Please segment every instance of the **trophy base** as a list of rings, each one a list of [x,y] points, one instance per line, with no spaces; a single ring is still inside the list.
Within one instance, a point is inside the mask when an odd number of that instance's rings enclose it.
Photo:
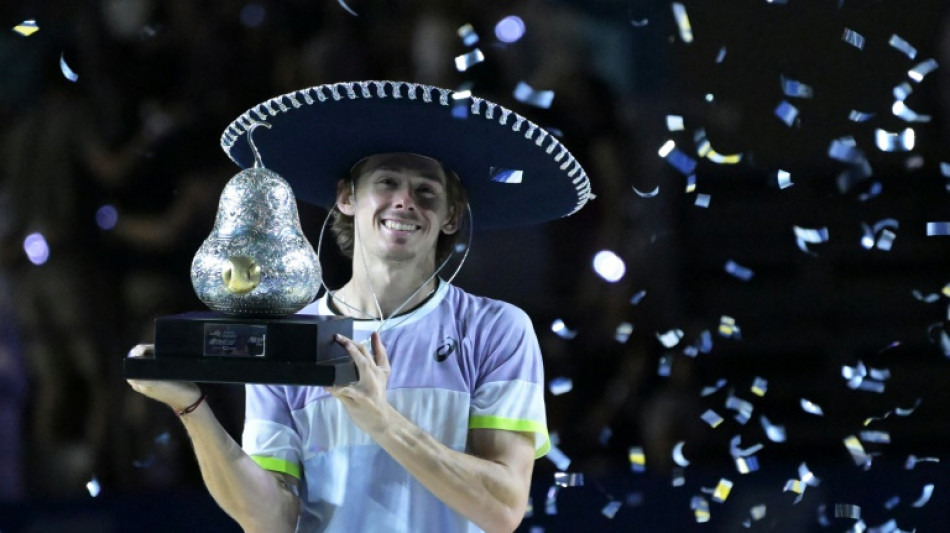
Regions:
[[[333,339],[336,334],[352,337],[352,319],[306,315],[292,315],[281,318],[239,318],[212,312],[197,312],[158,318],[155,329],[155,356],[128,358],[124,362],[124,375],[128,379],[185,381],[223,383],[248,383],[316,386],[343,385],[357,381],[358,375],[353,358]]]

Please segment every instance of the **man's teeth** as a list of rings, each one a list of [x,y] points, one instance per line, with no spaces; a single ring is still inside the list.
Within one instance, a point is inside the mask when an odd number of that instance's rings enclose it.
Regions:
[[[393,230],[404,231],[413,231],[419,229],[419,226],[391,221],[392,220],[384,220],[384,226],[388,228]]]

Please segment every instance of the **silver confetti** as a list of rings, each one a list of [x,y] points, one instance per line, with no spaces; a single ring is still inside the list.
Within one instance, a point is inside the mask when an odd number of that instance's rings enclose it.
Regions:
[[[813,90],[811,86],[795,80],[781,76],[781,82],[783,94],[790,97],[797,98],[813,98]]]
[[[682,487],[685,483],[685,477],[683,469],[677,468],[678,469],[673,469],[672,474],[672,486],[677,487]]]
[[[584,485],[584,477],[583,473],[577,473],[555,472],[554,476],[555,484],[561,487],[575,487]]]
[[[928,115],[921,115],[908,107],[906,105],[902,100],[896,100],[892,106],[892,113],[906,122],[911,123],[926,123],[931,121],[932,117]]]
[[[680,342],[684,335],[683,329],[673,329],[663,333],[655,333],[656,337],[665,348],[673,348]]]
[[[734,459],[735,464],[738,472],[744,475],[753,472],[758,471],[759,467],[757,459],[755,455],[747,457],[738,457]]]
[[[635,27],[644,27],[648,25],[649,21],[648,17],[643,19],[637,20],[631,20],[631,25]]]
[[[546,495],[545,508],[545,515],[557,515],[557,497],[560,487],[556,484],[550,486],[548,490]]]
[[[753,271],[739,264],[732,260],[728,260],[725,265],[725,269],[727,273],[735,277],[744,281],[749,281],[753,277],[754,273]]]
[[[889,44],[890,46],[902,52],[911,59],[915,59],[917,52],[916,48],[899,36],[894,34],[890,37]]]
[[[672,9],[679,31],[681,39],[686,43],[691,43],[693,39],[693,35],[690,22],[684,5],[678,2],[672,2]]]
[[[933,493],[934,489],[934,484],[928,484],[923,487],[921,496],[915,502],[910,505],[913,507],[918,508],[922,507],[928,503]]]
[[[460,72],[464,72],[473,66],[484,61],[485,57],[479,48],[477,48],[467,53],[460,55],[455,58],[455,63],[456,69]]]
[[[569,378],[560,377],[552,379],[549,383],[549,390],[553,396],[558,396],[571,391],[573,387],[573,381]]]
[[[902,83],[894,87],[892,92],[895,100],[899,101],[903,101],[913,93],[913,87],[907,82],[902,82]]]
[[[658,154],[663,158],[671,165],[683,174],[688,176],[693,173],[697,165],[697,161],[677,148],[674,141],[669,140],[659,149]]]
[[[554,91],[548,90],[536,90],[523,81],[520,81],[515,88],[513,95],[515,99],[523,103],[536,107],[546,109],[552,105],[554,96]]]
[[[645,290],[641,290],[632,296],[630,302],[633,305],[638,305],[646,295],[647,291]]]
[[[28,19],[30,20],[25,20],[13,28],[13,31],[25,37],[29,37],[40,29],[36,23],[35,19]]]
[[[637,187],[632,187],[634,192],[641,198],[651,198],[656,197],[659,193],[659,186],[656,186],[654,189],[648,192],[643,192],[636,188]]]
[[[615,341],[622,343],[626,343],[630,336],[634,330],[634,326],[628,322],[624,322],[619,324],[615,332]]]
[[[852,110],[849,115],[849,120],[856,122],[865,122],[869,120],[875,116],[875,113],[870,113]]]
[[[465,46],[472,46],[479,42],[479,37],[474,28],[471,24],[466,24],[458,28],[457,33],[462,40]]]
[[[682,116],[676,115],[666,115],[666,122],[668,130],[672,132],[675,131],[682,131],[684,128],[684,120]]]
[[[718,413],[711,409],[707,409],[701,416],[701,419],[714,428],[718,427],[724,420]]]
[[[784,100],[779,103],[775,110],[774,114],[788,126],[792,126],[798,116],[798,110],[795,106]]]
[[[915,144],[915,131],[911,128],[906,128],[903,132],[895,133],[888,132],[879,128],[875,128],[875,140],[877,147],[881,150],[886,152],[905,151],[909,151],[913,149]]]
[[[940,296],[938,293],[932,293],[925,295],[920,291],[915,289],[912,293],[916,299],[923,302],[928,304],[933,303],[939,300]]]
[[[673,358],[671,354],[666,354],[661,357],[658,366],[657,375],[664,377],[668,377],[671,375],[671,371],[673,362]]]
[[[727,50],[725,46],[722,46],[719,51],[718,53],[715,61],[717,64],[722,63],[726,56]]]
[[[872,443],[886,444],[891,442],[889,433],[884,431],[872,431],[860,431],[860,438],[863,442]]]
[[[936,457],[921,457],[919,458],[914,455],[909,455],[905,463],[905,469],[910,470],[914,469],[917,464],[923,462],[928,462],[939,463],[940,459]]]
[[[726,408],[737,412],[735,418],[740,424],[745,425],[751,417],[754,407],[752,403],[734,396],[730,391],[730,395],[727,399],[725,406]]]
[[[551,447],[548,453],[545,457],[555,465],[558,470],[565,471],[569,467],[571,460],[568,456],[555,445],[555,438],[551,437]]]
[[[620,508],[623,502],[617,501],[610,501],[602,508],[601,513],[609,519],[613,519]]]
[[[768,383],[766,379],[759,377],[755,377],[752,385],[750,390],[756,395],[763,398],[767,391]]]
[[[699,193],[696,198],[695,202],[694,202],[696,206],[704,208],[708,208],[710,204],[711,197],[707,194]]]
[[[917,398],[913,406],[908,408],[902,408],[898,407],[894,409],[894,414],[898,416],[905,417],[911,415],[920,405],[922,401],[920,398]]]
[[[794,185],[794,184],[791,180],[791,174],[784,170],[778,170],[776,175],[777,183],[780,189],[785,189]]]
[[[943,236],[950,235],[950,222],[927,222],[926,232],[927,236]]]
[[[827,227],[817,228],[805,228],[797,226],[793,226],[793,230],[796,237],[796,242],[798,246],[802,251],[811,253],[807,245],[810,244],[818,244],[826,242],[829,240],[829,235]]]
[[[73,71],[66,62],[64,57],[61,53],[60,64],[60,68],[62,73],[66,79],[72,82],[77,82],[79,77],[78,74]]]
[[[884,505],[885,509],[890,510],[897,506],[900,502],[900,497],[895,495],[886,501]]]
[[[846,518],[860,520],[861,516],[861,509],[859,506],[852,504],[835,504],[834,515],[837,518]]]
[[[705,397],[715,393],[727,384],[727,379],[722,378],[717,381],[715,385],[709,386],[704,387],[701,391],[701,397]]]
[[[764,445],[757,443],[744,449],[740,447],[741,443],[741,435],[735,435],[730,441],[730,455],[734,458],[747,457],[752,455],[764,448]]]
[[[686,468],[690,463],[685,457],[682,451],[685,441],[679,441],[674,447],[672,451],[672,457],[675,463],[681,467]]]
[[[866,160],[864,154],[857,146],[857,144],[853,137],[848,136],[833,140],[830,144],[828,154],[830,158],[847,163],[858,164]]]
[[[726,315],[721,315],[718,331],[721,336],[728,338],[741,339],[741,330],[733,317]]]
[[[86,488],[91,497],[96,498],[101,492],[101,485],[94,475],[86,484]]]
[[[842,38],[843,41],[859,49],[859,50],[863,50],[865,39],[862,35],[857,32],[848,28],[845,28]]]
[[[938,67],[937,61],[933,59],[928,59],[916,65],[910,70],[908,72],[908,76],[914,81],[919,83],[930,73]]]
[[[520,184],[523,180],[523,171],[521,170],[506,169],[502,168],[491,167],[490,172],[491,180],[495,182],[510,184]]]
[[[844,439],[844,443],[856,465],[865,467],[869,466],[871,461],[857,437],[850,435]]]
[[[722,477],[712,493],[712,498],[714,502],[721,503],[727,499],[733,486],[733,482],[730,480]]]
[[[818,405],[806,399],[802,398],[801,397],[800,402],[801,408],[806,412],[812,414],[820,416],[824,415],[822,408]]]
[[[633,446],[628,451],[628,457],[632,472],[639,473],[645,472],[645,454],[643,448],[640,446]]]
[[[353,16],[358,16],[357,12],[356,12],[351,8],[349,7],[345,1],[346,0],[338,0],[339,5],[346,11]]]
[[[551,331],[560,337],[569,340],[575,338],[578,332],[568,329],[566,325],[562,319],[556,319],[551,326]]]

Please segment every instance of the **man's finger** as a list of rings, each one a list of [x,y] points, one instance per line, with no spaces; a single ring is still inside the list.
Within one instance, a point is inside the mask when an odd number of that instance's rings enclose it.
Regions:
[[[387,354],[378,332],[374,332],[371,337],[373,349],[373,354],[375,357],[376,364],[381,368],[388,371],[390,367]]]

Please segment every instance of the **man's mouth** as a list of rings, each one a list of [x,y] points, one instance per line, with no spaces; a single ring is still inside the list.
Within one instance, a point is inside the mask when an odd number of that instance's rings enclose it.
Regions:
[[[398,222],[391,220],[384,220],[383,224],[386,228],[397,231],[415,231],[421,229],[421,226],[409,223]]]

